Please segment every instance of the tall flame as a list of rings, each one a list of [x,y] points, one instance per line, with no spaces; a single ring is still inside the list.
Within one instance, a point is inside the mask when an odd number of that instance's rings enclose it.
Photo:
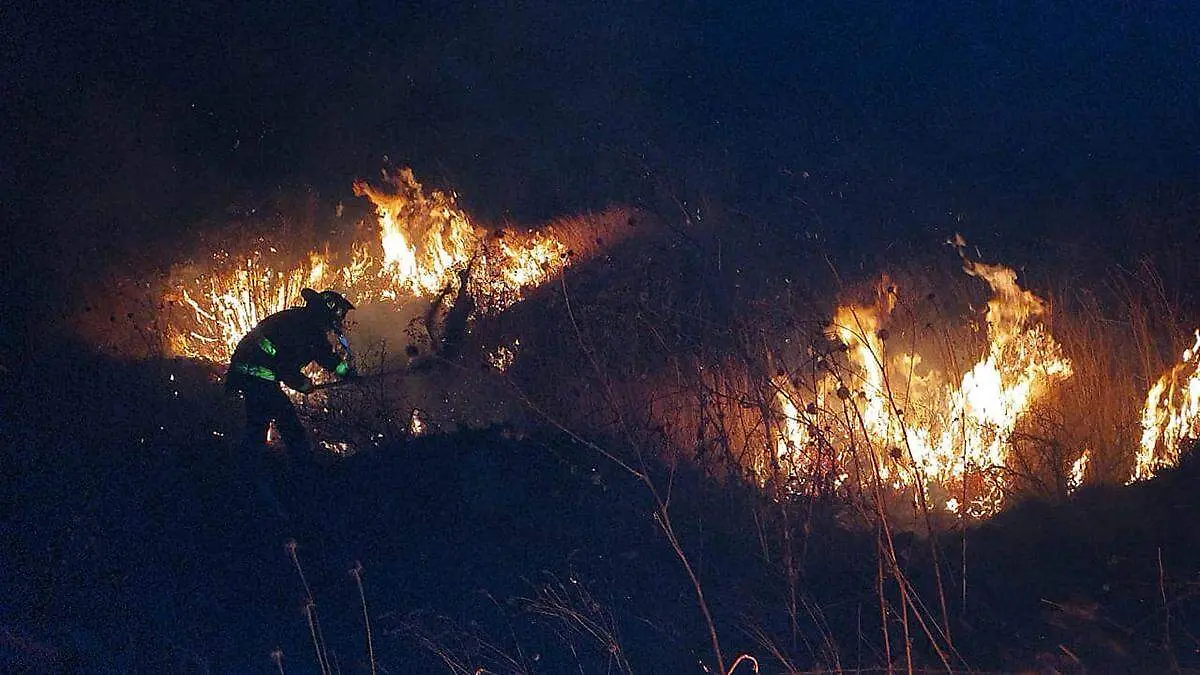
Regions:
[[[1005,483],[996,477],[1008,466],[1012,435],[1022,416],[1055,382],[1072,376],[1072,365],[1038,318],[1046,311],[1042,301],[1016,284],[1016,274],[1008,268],[966,261],[965,272],[987,282],[992,291],[987,314],[988,351],[953,385],[936,370],[918,378],[919,354],[901,353],[888,357],[886,324],[894,305],[894,288],[884,282],[876,306],[842,305],[835,314],[831,333],[845,348],[846,366],[832,366],[807,395],[785,377],[773,380],[782,418],[774,445],[787,466],[798,466],[804,475],[816,475],[805,467],[805,457],[823,457],[817,446],[834,447],[838,486],[853,477],[864,487],[878,483],[895,489],[914,488],[946,510],[979,517],[997,512],[1005,500]],[[1081,472],[1087,460],[1081,455],[1075,470]]]
[[[391,292],[420,296],[436,294],[444,287],[453,267],[471,258],[484,236],[469,221],[465,213],[456,207],[454,196],[436,190],[426,195],[410,169],[403,169],[390,174],[384,174],[385,187],[377,187],[361,180],[353,184],[354,195],[368,198],[375,206],[379,221],[381,246],[383,253],[379,276],[387,281]]]
[[[1193,345],[1184,351],[1180,362],[1160,378],[1148,393],[1142,413],[1142,434],[1140,447],[1137,453],[1131,481],[1147,479],[1162,468],[1176,465],[1179,461],[1181,445],[1186,441],[1200,436],[1200,330],[1196,330]]]

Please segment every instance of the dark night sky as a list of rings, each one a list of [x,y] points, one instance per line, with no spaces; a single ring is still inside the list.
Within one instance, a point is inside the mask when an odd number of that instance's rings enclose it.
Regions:
[[[415,167],[419,177],[457,189],[472,212],[491,218],[507,215],[527,222],[619,201],[643,201],[654,189],[644,175],[720,178],[725,201],[782,201],[800,172],[863,195],[859,210],[909,208],[911,217],[875,216],[905,231],[921,229],[928,215],[973,208],[979,230],[1027,239],[1037,238],[1019,204],[1084,200],[1086,210],[1120,198],[1155,200],[1160,193],[1195,197],[1200,161],[1200,5],[1191,2],[599,3],[538,1],[517,3],[145,3],[8,3],[3,12],[3,216],[9,229],[30,233],[7,251],[8,288],[56,297],[32,275],[119,261],[131,246],[167,244],[190,224],[249,193],[308,186],[332,201],[348,197],[351,179],[378,171],[384,158]],[[879,185],[901,185],[902,200],[869,199]],[[9,317],[41,300],[14,300],[9,293]]]

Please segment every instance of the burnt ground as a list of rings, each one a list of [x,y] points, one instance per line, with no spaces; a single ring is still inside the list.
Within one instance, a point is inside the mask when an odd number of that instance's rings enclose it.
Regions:
[[[116,361],[64,342],[8,367],[2,434],[7,447],[0,526],[0,668],[6,672],[173,673],[278,672],[269,654],[281,649],[285,673],[319,672],[306,618],[304,585],[285,548],[294,541],[329,653],[342,673],[368,672],[362,609],[351,569],[359,562],[379,673],[453,672],[444,659],[497,672],[609,672],[620,655],[636,673],[694,672],[713,659],[688,581],[654,521],[645,489],[591,451],[545,430],[522,434],[496,427],[397,441],[312,470],[289,469],[281,495],[289,516],[282,520],[259,495],[247,464],[228,439],[237,426],[237,411],[205,369],[186,362]],[[951,630],[965,670],[1011,672],[1165,672],[1173,668],[1200,669],[1200,543],[1193,525],[1200,514],[1200,467],[1186,466],[1138,486],[1089,488],[1065,504],[1024,503],[966,534],[948,534],[939,542]],[[811,520],[794,535],[806,545],[798,579],[804,601],[795,642],[787,638],[786,585],[773,528],[776,509],[749,486],[719,484],[681,469],[671,482],[673,519],[714,611],[726,658],[748,651],[762,659],[762,672],[785,672],[760,639],[766,635],[800,669],[869,667],[880,664],[873,533],[845,529],[829,505],[796,504]],[[936,599],[927,539],[900,536],[901,558],[926,601]],[[611,630],[615,653],[563,616],[583,617]],[[937,669],[938,662],[918,637],[913,639],[917,665]],[[562,600],[557,613],[533,610],[551,596]]]

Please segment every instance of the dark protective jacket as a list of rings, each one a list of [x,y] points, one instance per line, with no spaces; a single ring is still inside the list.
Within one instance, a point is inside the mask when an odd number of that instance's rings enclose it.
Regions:
[[[343,375],[349,373],[349,364],[334,350],[327,337],[328,323],[322,314],[304,306],[280,311],[265,318],[250,332],[240,340],[233,354],[227,379],[232,385],[244,378],[256,378],[269,381],[281,381],[293,389],[303,391],[311,386],[311,380],[300,371],[313,360],[327,370]]]

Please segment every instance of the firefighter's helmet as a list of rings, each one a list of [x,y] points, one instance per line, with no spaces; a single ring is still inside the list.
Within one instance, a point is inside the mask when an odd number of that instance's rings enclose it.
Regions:
[[[337,291],[329,290],[318,292],[312,289],[305,288],[300,292],[310,310],[320,311],[334,328],[340,328],[348,312],[356,307]]]

